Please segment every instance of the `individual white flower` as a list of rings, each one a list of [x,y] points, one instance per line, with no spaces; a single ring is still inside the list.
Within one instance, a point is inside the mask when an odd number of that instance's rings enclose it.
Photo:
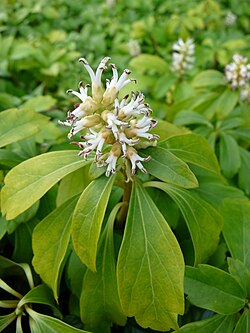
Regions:
[[[81,81],[79,85],[79,92],[72,90],[67,91],[80,99],[82,103],[76,106],[74,110],[68,112],[66,121],[59,123],[72,128],[67,136],[70,138],[81,131],[86,134],[79,136],[84,141],[76,142],[71,142],[81,149],[79,155],[87,159],[89,154],[95,152],[95,162],[98,167],[106,166],[106,176],[116,172],[116,165],[120,157],[131,162],[131,176],[135,175],[136,165],[144,174],[146,171],[141,162],[146,162],[149,158],[143,158],[139,156],[136,150],[136,145],[140,143],[139,147],[154,145],[150,143],[145,144],[145,140],[151,141],[160,139],[158,135],[149,133],[149,131],[157,125],[157,121],[149,117],[152,111],[149,106],[145,101],[144,95],[140,92],[136,93],[132,92],[131,99],[128,94],[120,102],[118,97],[120,90],[132,80],[127,78],[131,71],[125,70],[119,78],[117,68],[112,64],[113,77],[108,83],[104,92],[101,80],[102,73],[106,68],[106,64],[109,59],[108,56],[101,61],[95,73],[84,58],[80,58],[89,74],[91,79],[92,89],[92,96],[88,95],[89,84],[84,87]]]
[[[140,45],[138,41],[133,39],[130,39],[128,43],[129,53],[132,57],[139,56],[137,55],[141,54],[141,49]]]
[[[232,88],[234,89],[242,87],[244,87],[250,79],[250,64],[248,64],[248,59],[236,53],[233,57],[233,62],[225,66],[225,78],[227,82],[231,82]]]
[[[237,17],[237,16],[230,11],[228,11],[226,16],[225,19],[225,25],[228,26],[232,26],[236,23]]]
[[[193,64],[195,60],[194,54],[195,50],[195,45],[193,39],[189,38],[188,38],[185,43],[180,37],[177,42],[173,44],[173,49],[172,47],[173,52],[172,57],[172,69],[177,75],[182,76],[184,73],[193,68]]]

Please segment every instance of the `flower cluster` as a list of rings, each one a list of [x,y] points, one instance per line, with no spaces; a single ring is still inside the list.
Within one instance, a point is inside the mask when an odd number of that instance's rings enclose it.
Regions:
[[[227,82],[231,82],[232,88],[234,89],[244,87],[250,79],[250,64],[247,63],[248,59],[236,53],[233,57],[233,62],[225,66],[225,78]]]
[[[240,92],[240,99],[245,102],[250,103],[250,85],[247,85],[243,87]]]
[[[111,80],[106,80],[106,89],[104,90],[102,85],[101,78],[103,72],[107,67],[106,65],[110,58],[106,56],[100,63],[95,73],[84,58],[79,59],[89,73],[92,83],[84,86],[82,82],[79,83],[79,91],[70,90],[66,91],[76,96],[81,100],[81,103],[76,105],[74,110],[68,112],[66,120],[60,124],[71,127],[68,138],[70,138],[79,132],[85,132],[79,137],[83,140],[79,142],[71,142],[80,148],[79,156],[83,156],[86,159],[90,153],[95,152],[95,161],[98,167],[106,166],[106,176],[116,172],[118,159],[122,157],[130,169],[131,176],[134,176],[137,166],[143,173],[147,172],[141,162],[149,161],[150,157],[143,158],[137,154],[136,145],[146,140],[153,141],[157,140],[160,136],[148,132],[157,125],[157,121],[150,117],[152,111],[149,106],[145,101],[144,95],[140,92],[136,93],[132,92],[132,96],[127,95],[120,101],[118,97],[120,90],[129,83],[136,80],[127,78],[131,72],[126,68],[119,78],[115,64],[110,64],[113,74]],[[92,86],[92,97],[87,93]]]
[[[193,39],[188,38],[185,43],[181,38],[173,45],[172,64],[172,68],[174,72],[175,72],[180,76],[184,74],[188,70],[192,69],[195,59],[194,55],[195,49],[195,45]]]
[[[141,55],[141,49],[140,45],[138,41],[133,39],[130,39],[128,43],[128,47],[130,55],[133,57],[138,56],[140,53]]]
[[[237,16],[230,11],[229,11],[226,16],[225,19],[225,25],[229,27],[234,25],[236,23],[237,17]]]

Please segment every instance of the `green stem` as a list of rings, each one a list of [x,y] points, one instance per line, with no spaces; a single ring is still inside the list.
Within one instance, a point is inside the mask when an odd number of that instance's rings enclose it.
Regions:
[[[130,195],[131,197],[132,186],[132,182],[130,181],[126,183],[124,183],[124,187],[123,200],[122,202],[123,204],[117,216],[116,228],[119,229],[124,229],[126,219],[129,205]]]

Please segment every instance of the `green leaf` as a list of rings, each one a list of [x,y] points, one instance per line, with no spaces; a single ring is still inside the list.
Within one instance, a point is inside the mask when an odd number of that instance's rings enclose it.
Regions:
[[[219,173],[219,167],[217,159],[210,146],[206,139],[205,140],[202,136],[191,133],[187,133],[189,134],[185,134],[171,137],[159,143],[159,146],[163,147],[167,149],[179,158],[183,160],[188,163],[194,164],[217,173]]]
[[[0,165],[7,166],[8,168],[12,168],[13,167],[22,161],[22,160],[19,155],[18,155],[12,151],[11,151],[7,149],[0,149]]]
[[[12,143],[23,139],[35,134],[35,133],[39,132],[39,127],[44,124],[46,124],[49,120],[49,118],[38,114],[30,110],[14,109],[9,109],[0,113],[0,147],[2,147]]]
[[[34,230],[32,240],[34,256],[32,263],[37,273],[40,275],[44,282],[48,284],[53,291],[55,299],[58,300],[58,291],[59,275],[62,263],[66,253],[70,237],[71,223],[71,218],[77,201],[76,198],[74,200],[70,199],[64,205],[59,207],[41,221]]]
[[[178,127],[171,123],[163,120],[157,120],[158,122],[156,128],[152,129],[151,133],[158,134],[160,137],[160,141],[164,140],[172,136],[188,133],[189,133],[189,130],[185,128],[182,128]]]
[[[224,76],[221,72],[214,70],[206,70],[199,73],[199,74],[195,76],[192,83],[193,87],[197,88],[206,87],[217,87],[215,86],[225,85],[226,83]]]
[[[49,316],[41,314],[35,311],[30,308],[29,307],[27,311],[30,316],[29,321],[30,319],[30,325],[31,333],[39,333],[43,332],[50,333],[59,333],[57,332],[64,333],[86,333],[88,332],[73,327],[55,318],[53,318]]]
[[[195,265],[205,261],[215,251],[219,241],[220,234],[222,227],[222,219],[219,213],[208,203],[200,198],[194,193],[188,191],[171,185],[160,182],[154,182],[147,182],[145,186],[152,186],[160,189],[168,194],[176,203],[180,209],[188,227],[193,243],[195,254]]]
[[[233,258],[242,261],[250,271],[250,258],[249,254],[250,234],[250,202],[246,199],[238,199],[234,198],[232,199],[225,199],[223,204],[220,210],[224,218],[223,235],[224,237],[230,252]]]
[[[227,259],[229,267],[229,271],[230,273],[237,281],[241,286],[246,293],[247,297],[249,297],[250,295],[250,272],[248,269],[240,260],[231,258],[227,258]]]
[[[32,303],[42,304],[50,306],[55,312],[57,315],[61,316],[60,311],[56,308],[51,290],[45,285],[41,284],[30,290],[19,302],[16,309],[20,309],[23,305],[27,304]]]
[[[249,332],[250,322],[250,310],[248,309],[246,309],[242,315],[237,323],[237,324],[233,333],[244,333]]]
[[[235,315],[226,316],[222,315],[214,315],[213,317],[199,321],[194,322],[187,324],[183,326],[177,331],[174,332],[179,333],[222,333],[224,332],[229,333],[233,332],[234,325],[236,320]]]
[[[68,174],[91,162],[82,160],[77,154],[76,151],[58,151],[56,152],[51,152],[41,155],[35,157],[25,161],[14,168],[8,173],[5,179],[5,185],[1,193],[2,210],[3,214],[6,214],[6,219],[11,220],[23,212],[31,206],[38,200],[54,185],[62,178]]]
[[[214,106],[216,114],[219,119],[223,119],[229,115],[236,105],[238,101],[239,97],[239,92],[237,91],[232,90],[229,88],[227,88],[220,96],[216,101]]]
[[[188,300],[193,304],[199,307],[206,309],[225,315],[233,314],[241,310],[245,305],[245,300],[246,294],[236,280],[229,274],[215,267],[207,265],[199,265],[198,269],[186,265],[185,278],[185,292],[188,296]]]
[[[0,332],[1,332],[8,326],[10,326],[8,325],[16,319],[16,317],[17,317],[15,312],[9,314],[8,315],[0,316]]]
[[[109,177],[103,176],[94,180],[93,180],[83,192],[79,199],[74,211],[72,219],[72,239],[75,251],[84,264],[93,271],[96,271],[96,262],[97,246],[101,230],[102,224],[109,198],[112,188],[115,176]]]
[[[207,119],[204,115],[198,113],[193,111],[188,111],[184,110],[179,112],[178,113],[174,120],[174,124],[176,125],[183,126],[197,124],[201,125],[205,125],[210,128],[213,128],[213,125]]]
[[[146,191],[141,185],[134,181],[133,186],[123,240],[119,253],[117,266],[118,288],[120,299],[124,313],[130,317],[134,316],[139,325],[144,328],[149,327],[155,330],[165,331],[171,328],[178,329],[177,318],[177,313],[182,314],[184,309],[183,288],[183,283],[184,263],[182,254],[178,243],[168,224]]]
[[[250,171],[249,173],[250,167],[250,152],[240,147],[241,166],[240,167],[239,172],[239,176],[238,180],[239,184],[239,187],[244,190],[247,195],[250,196]]]
[[[87,270],[83,282],[83,287],[80,300],[81,318],[84,323],[94,329],[105,325],[109,328],[115,323],[123,326],[126,322],[126,317],[122,311],[118,294],[117,283],[115,268],[115,258],[113,236],[113,228],[116,215],[122,204],[117,204],[112,211],[107,222],[107,224],[99,242],[97,260],[97,272],[95,273],[90,270]]]
[[[189,168],[188,165],[178,158],[172,153],[168,149],[159,146],[155,147],[150,147],[144,150],[141,150],[140,153],[141,155],[146,156],[151,155],[151,160],[146,164],[146,168],[149,173],[161,180],[165,182],[180,186],[186,188],[193,188],[198,186],[198,182],[195,176]]]
[[[53,106],[55,105],[56,101],[56,99],[48,95],[49,96],[38,96],[30,98],[27,102],[22,105],[22,108],[26,110],[30,109],[36,111],[36,112],[47,111]]]
[[[231,178],[238,172],[240,167],[241,163],[239,148],[239,147],[236,141],[232,136],[225,133],[221,133],[220,146],[220,153],[219,158],[222,171],[226,177]]]
[[[169,66],[168,65],[163,59],[158,56],[149,54],[142,54],[132,59],[130,63],[130,66],[138,71],[138,73],[144,73],[149,71],[149,69],[161,74],[169,70]]]

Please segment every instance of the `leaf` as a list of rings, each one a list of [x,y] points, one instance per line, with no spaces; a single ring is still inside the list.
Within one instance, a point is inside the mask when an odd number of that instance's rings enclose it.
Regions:
[[[80,296],[82,288],[83,277],[87,269],[86,267],[75,253],[74,249],[73,248],[70,254],[66,264],[65,273],[66,282],[68,287],[69,288],[73,295],[77,296],[77,298],[80,298]]]
[[[7,166],[8,168],[12,168],[13,167],[22,161],[22,160],[19,155],[18,155],[12,151],[11,151],[7,149],[0,149],[0,165]]]
[[[146,186],[152,186],[160,189],[168,194],[173,199],[180,209],[188,227],[193,243],[195,254],[195,265],[205,261],[215,251],[219,241],[219,238],[222,227],[222,219],[219,213],[209,204],[193,193],[186,190],[164,183],[155,181],[146,183]]]
[[[247,297],[249,297],[250,295],[250,272],[246,266],[239,260],[228,257],[227,259],[229,267],[229,272],[236,280],[241,286],[246,293]]]
[[[250,258],[249,254],[250,234],[250,202],[246,199],[225,199],[223,204],[220,209],[220,211],[224,218],[223,235],[224,237],[230,252],[233,258],[240,260],[250,271]]]
[[[238,91],[234,91],[229,88],[227,88],[219,97],[216,101],[214,107],[215,107],[215,111],[218,119],[223,119],[229,115],[236,105],[239,99],[239,93]]]
[[[233,333],[242,333],[249,332],[250,322],[250,311],[249,309],[245,309],[244,313],[241,316],[237,324]]]
[[[132,59],[130,63],[130,66],[138,71],[138,73],[144,73],[149,71],[149,67],[151,71],[153,70],[156,72],[161,74],[169,70],[169,67],[167,63],[163,59],[158,56],[149,54],[140,54],[140,55]],[[150,68],[149,65],[149,63],[150,64]]]
[[[31,303],[42,304],[50,306],[58,316],[61,316],[60,311],[56,308],[51,290],[45,285],[41,284],[31,289],[19,302],[17,306],[17,309],[22,309],[20,308],[24,306],[23,305]]]
[[[8,325],[9,327],[9,324],[15,320],[17,316],[15,312],[13,312],[11,313],[6,315],[0,316],[0,332],[2,332]]]
[[[49,120],[49,118],[42,115],[36,113],[30,110],[14,109],[9,109],[0,113],[0,147],[2,147],[26,138],[39,132],[39,127],[44,124],[46,124]]]
[[[219,173],[219,167],[217,159],[210,146],[206,139],[199,135],[192,133],[186,134],[173,136],[159,143],[159,146],[163,147],[167,149],[172,153],[185,162],[197,165],[203,168],[210,170],[214,172]]]
[[[180,186],[186,188],[193,188],[198,186],[198,182],[195,176],[189,168],[188,165],[178,158],[167,149],[166,149],[159,146],[155,147],[150,147],[144,150],[141,150],[140,153],[141,155],[146,156],[151,155],[151,160],[147,163],[146,168],[149,173],[161,180],[165,182]]]
[[[174,124],[176,125],[183,126],[196,124],[205,125],[210,128],[213,128],[213,126],[207,118],[203,115],[193,111],[188,111],[184,110],[179,112],[178,112],[174,119]]]
[[[2,203],[2,213],[6,214],[6,218],[9,220],[13,219],[34,204],[38,200],[54,185],[62,178],[68,174],[91,162],[82,160],[77,154],[76,151],[58,151],[56,152],[50,152],[37,156],[25,161],[14,168],[8,173],[5,179],[5,185],[1,193],[2,197],[1,199]]]
[[[241,164],[239,148],[237,143],[235,139],[232,136],[225,133],[221,133],[220,146],[220,153],[219,158],[222,171],[226,177],[231,178],[237,173],[239,169]]]
[[[158,122],[157,127],[153,129],[152,129],[151,133],[158,134],[160,137],[160,141],[164,140],[172,136],[177,135],[188,133],[189,133],[189,130],[185,128],[181,128],[171,123],[164,120],[157,120]]]
[[[34,230],[32,240],[34,256],[32,262],[36,271],[41,277],[44,282],[48,284],[53,291],[55,299],[58,300],[58,291],[59,275],[62,263],[66,253],[70,237],[71,223],[71,218],[77,201],[76,198],[74,200],[70,199],[62,206],[60,206],[47,216],[38,224]]]
[[[236,280],[229,274],[215,267],[207,265],[199,265],[198,269],[186,265],[185,278],[185,292],[188,296],[189,301],[196,306],[216,312],[223,315],[228,315],[233,314],[241,310],[245,305],[245,300],[246,294]]]
[[[151,199],[144,188],[134,180],[124,235],[118,257],[117,269],[118,289],[123,310],[126,315],[130,317],[134,316],[139,325],[144,328],[149,327],[155,330],[165,331],[171,328],[178,329],[177,318],[177,313],[182,314],[184,309],[183,288],[183,283],[184,263],[182,254],[178,243],[168,224]]]
[[[103,176],[92,181],[83,192],[78,201],[72,218],[72,240],[76,253],[85,265],[94,272],[96,271],[96,262],[97,246],[101,230],[103,220],[108,202],[115,176],[109,177]]]
[[[199,74],[195,76],[192,83],[193,87],[197,88],[208,87],[214,87],[222,85],[226,85],[226,82],[224,76],[221,72],[214,70],[206,70],[199,73]]]
[[[250,171],[249,173],[250,167],[250,152],[240,147],[240,151],[241,163],[239,171],[239,176],[238,180],[239,184],[239,187],[244,190],[247,195],[250,196]]]
[[[56,99],[48,95],[46,96],[37,96],[29,98],[27,102],[25,102],[22,106],[23,109],[28,110],[30,109],[36,111],[36,112],[47,111],[51,109],[55,104],[56,103]]]
[[[78,329],[67,324],[55,318],[45,315],[39,313],[35,311],[30,308],[29,307],[27,311],[29,315],[31,333],[39,333],[43,332],[50,333],[59,333],[57,332],[64,333],[88,333],[88,332]]]
[[[113,323],[123,326],[126,322],[126,317],[122,310],[118,294],[116,274],[115,259],[113,236],[113,231],[114,221],[121,204],[117,204],[112,211],[107,222],[107,224],[99,242],[97,260],[97,272],[95,273],[90,270],[87,271],[84,277],[80,301],[81,317],[82,321],[93,329],[103,326],[111,327]]]
[[[220,333],[224,332],[229,333],[233,332],[234,325],[236,319],[234,315],[227,316],[221,315],[214,315],[213,317],[203,320],[190,323],[183,326],[177,331],[174,332],[179,333]]]

